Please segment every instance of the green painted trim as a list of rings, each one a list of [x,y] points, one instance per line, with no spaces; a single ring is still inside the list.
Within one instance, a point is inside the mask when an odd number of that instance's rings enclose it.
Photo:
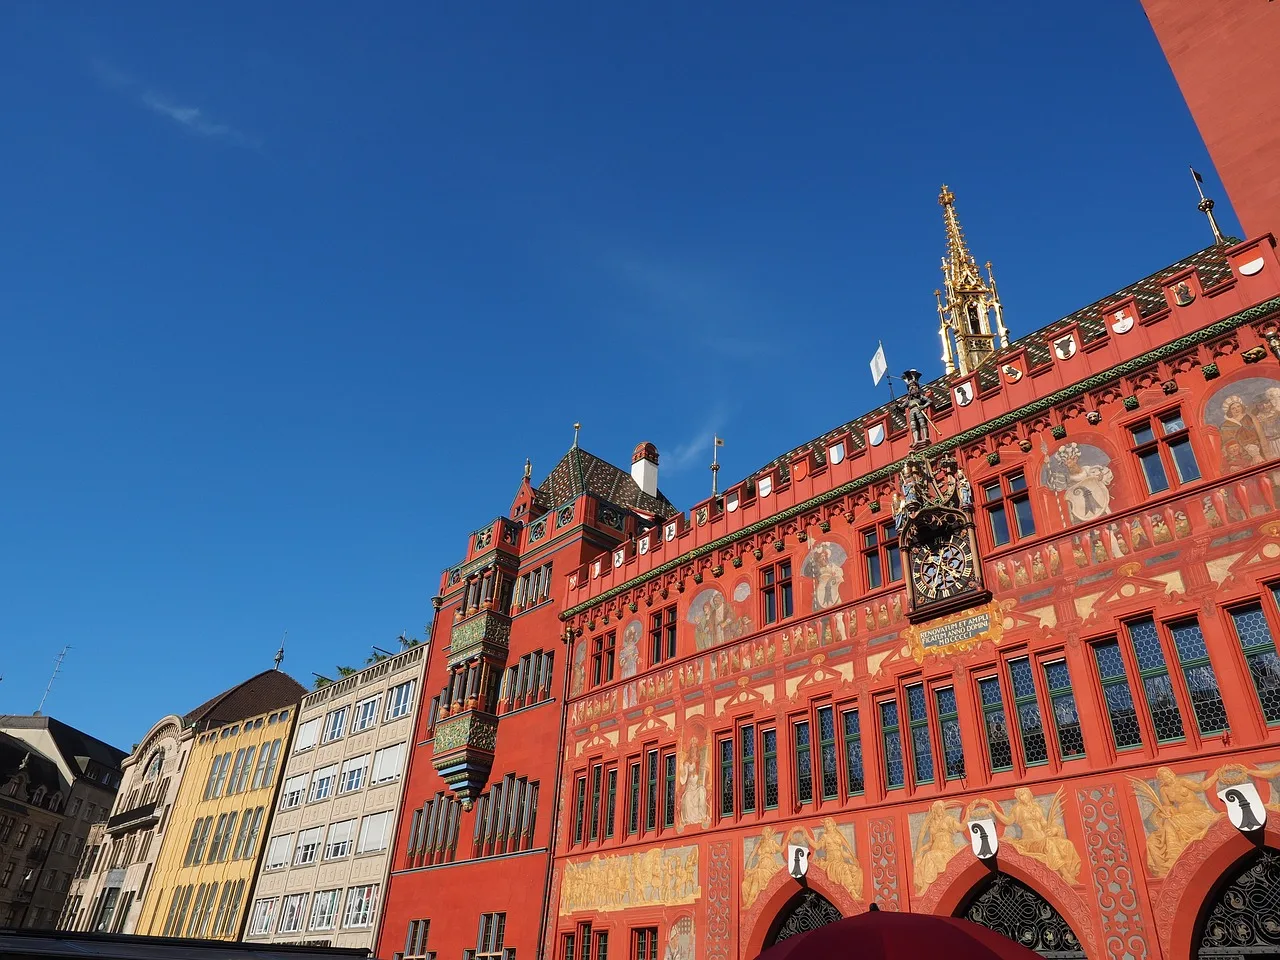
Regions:
[[[935,443],[924,452],[933,455],[956,449],[1109,383],[1280,310],[1280,297],[1275,297],[1064,388],[1060,389],[985,423]],[[564,621],[676,569],[682,565],[803,514],[827,503],[889,478],[898,471],[903,460],[899,460],[719,538],[690,550],[591,599],[564,610],[559,617]]]

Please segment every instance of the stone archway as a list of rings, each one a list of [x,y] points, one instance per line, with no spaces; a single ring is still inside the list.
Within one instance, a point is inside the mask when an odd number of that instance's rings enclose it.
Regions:
[[[1201,912],[1203,919],[1196,937],[1195,960],[1243,960],[1247,958],[1280,958],[1280,851],[1264,848],[1243,859],[1223,878],[1223,882],[1210,896]]]
[[[1086,954],[1076,934],[1057,910],[1043,897],[1025,884],[1007,874],[997,873],[975,890],[956,915],[989,928],[1042,955],[1060,960],[1084,960]]]
[[[791,937],[842,919],[843,916],[837,907],[821,894],[811,889],[804,889],[797,894],[781,909],[763,943],[766,948]]]

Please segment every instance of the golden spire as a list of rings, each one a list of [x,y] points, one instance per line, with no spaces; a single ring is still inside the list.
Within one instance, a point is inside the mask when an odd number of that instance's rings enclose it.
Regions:
[[[985,280],[967,246],[955,209],[955,194],[944,184],[939,195],[939,203],[943,208],[948,251],[942,260],[944,291],[936,291],[943,351],[942,358],[948,374],[955,372],[969,373],[998,348],[1008,346],[1008,334],[1003,322],[1002,312],[989,262]]]

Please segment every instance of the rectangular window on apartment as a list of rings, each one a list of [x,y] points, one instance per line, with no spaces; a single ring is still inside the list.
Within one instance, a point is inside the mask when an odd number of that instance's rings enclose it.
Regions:
[[[306,903],[309,895],[305,893],[289,894],[283,898],[279,928],[279,933],[295,933],[302,929],[302,919],[305,914]]]
[[[215,845],[216,855],[211,853],[210,861],[215,862],[225,862],[229,857],[231,850],[238,813],[234,811],[227,814],[227,820],[220,841]]]
[[[339,768],[339,764],[332,764],[315,771],[308,799],[308,803],[326,799],[333,794],[337,779]]]
[[[293,864],[296,866],[309,864],[316,861],[324,830],[324,826],[318,826],[298,832]]]
[[[210,816],[203,819],[201,827],[201,831],[194,857],[193,864],[199,864],[204,859],[205,853],[211,830],[214,824],[214,817]]]
[[[1043,663],[1051,713],[1053,718],[1060,755],[1063,760],[1084,756],[1085,748],[1069,672],[1065,659]]]
[[[1008,661],[1009,676],[1014,697],[1014,708],[1017,718],[1024,760],[1028,767],[1048,763],[1048,748],[1032,670],[1028,658],[1021,657]]]
[[[965,776],[965,766],[963,745],[958,717],[958,710],[956,697],[953,687],[936,688],[935,694],[943,752],[944,768],[944,775],[947,780],[960,779]]]
[[[195,861],[194,859],[203,823],[203,818],[198,818],[193,825],[192,830],[183,863],[184,867],[192,865]],[[7,887],[7,879],[5,884]]]
[[[227,795],[233,795],[238,792],[236,786],[240,779],[241,773],[245,765],[246,748],[241,748],[235,752],[227,789]]]
[[[293,776],[287,778],[281,790],[279,809],[284,810],[290,809],[300,805],[306,795],[310,777],[310,773]]]
[[[756,811],[757,801],[756,756],[755,727],[753,725],[744,725],[739,732],[740,752],[742,766],[741,789],[741,808],[744,813],[750,813]]]
[[[393,811],[385,811],[363,817],[361,822],[358,842],[356,852],[360,854],[384,850],[389,845]],[[451,829],[456,831],[456,822]]]
[[[346,759],[342,763],[339,777],[338,788],[340,794],[360,789],[364,784],[369,765],[369,754],[364,754],[359,756]]]
[[[914,778],[916,784],[931,783],[934,778],[934,767],[926,695],[922,684],[914,684],[906,688]]]
[[[373,767],[370,783],[376,785],[391,782],[400,778],[404,763],[405,742],[378,749],[374,755]]]
[[[358,701],[355,705],[351,728],[352,733],[360,732],[375,725],[377,721],[379,703],[382,695],[375,695]]]
[[[733,817],[735,809],[734,758],[735,749],[733,739],[720,739],[717,744],[719,762],[720,812],[721,817]]]
[[[328,713],[325,717],[321,739],[321,743],[329,743],[341,738],[345,732],[347,718],[349,709],[346,705]]]
[[[982,706],[988,750],[989,768],[992,773],[1013,769],[1012,749],[999,679],[996,675],[978,679],[979,696]]]
[[[400,960],[428,960],[429,957],[433,958],[435,954],[429,954],[426,949],[429,936],[429,919],[418,919],[409,922],[404,950]]]
[[[663,801],[663,827],[673,827],[675,822],[676,794],[676,757],[674,752],[668,752],[663,755],[664,780]]]
[[[242,819],[241,828],[236,840],[236,845],[232,855],[232,859],[253,859],[265,814],[265,807],[260,806],[250,811],[246,811]]]
[[[795,787],[796,802],[803,804],[812,802],[813,798],[812,760],[809,721],[797,721],[793,725],[793,736],[795,751],[796,776]]]
[[[1269,724],[1280,723],[1280,658],[1277,654],[1272,630],[1260,604],[1252,603],[1230,611],[1236,635],[1249,671],[1264,719]],[[1273,597],[1280,605],[1280,587],[1271,587]]]
[[[900,723],[897,702],[893,700],[879,702],[882,739],[884,754],[886,785],[889,789],[902,787],[905,782],[905,768],[903,757]]]
[[[328,860],[341,858],[350,854],[353,844],[356,822],[355,818],[334,823],[329,826],[324,850],[323,859]]]
[[[828,705],[817,708],[819,740],[819,772],[821,780],[823,800],[833,800],[839,798],[839,770],[837,760],[836,734],[834,708]]]
[[[294,740],[294,752],[296,753],[311,749],[318,743],[322,719],[317,717],[302,722],[296,729]]]
[[[319,890],[314,894],[309,922],[309,929],[315,931],[334,929],[341,900],[342,889]]]
[[[388,692],[387,712],[386,720],[390,721],[409,714],[412,708],[415,685],[415,680],[409,680],[392,687]]]

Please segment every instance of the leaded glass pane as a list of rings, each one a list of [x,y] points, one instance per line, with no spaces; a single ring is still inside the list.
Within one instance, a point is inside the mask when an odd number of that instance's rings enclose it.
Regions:
[[[863,759],[858,710],[846,710],[842,715],[845,755],[846,775],[849,794],[861,794],[865,789],[863,766]]]
[[[1012,752],[1007,723],[998,678],[990,677],[979,681],[980,694],[983,705],[985,727],[992,772],[1006,770],[1012,767]]]
[[[824,799],[836,799],[839,794],[839,781],[835,735],[835,724],[833,708],[828,706],[820,708],[817,712],[821,754],[822,795]]]
[[[905,772],[902,755],[902,747],[898,722],[898,713],[896,701],[881,702],[880,707],[885,759],[886,783],[889,788],[901,787],[905,779]]]
[[[1277,654],[1271,630],[1260,605],[1255,604],[1232,611],[1237,636],[1245,656],[1265,720],[1269,723],[1280,723],[1280,658]],[[1280,604],[1280,589],[1273,588],[1273,593]]]

